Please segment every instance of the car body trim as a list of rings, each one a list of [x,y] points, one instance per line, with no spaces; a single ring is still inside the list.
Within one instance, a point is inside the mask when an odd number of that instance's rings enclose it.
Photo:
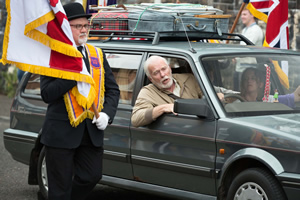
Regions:
[[[3,134],[4,140],[8,140],[11,139],[15,141],[26,141],[35,143],[36,138],[38,137],[38,133],[36,133],[20,130],[8,128],[9,129],[4,130]]]
[[[210,141],[214,142],[215,140],[214,138],[201,136],[193,135],[188,135],[183,133],[177,132],[164,131],[160,130],[151,129],[151,133],[156,134],[174,135],[177,136],[183,136],[187,138],[192,138],[199,139],[203,140]],[[149,132],[149,128],[141,127],[135,127],[131,126],[130,129],[135,130],[141,131],[144,132]],[[187,115],[185,115],[189,117],[191,116]],[[184,116],[182,113],[181,116]],[[169,114],[165,114],[163,115],[167,115]]]
[[[129,162],[129,155],[128,155],[124,153],[115,152],[106,150],[104,150],[104,159],[113,160],[124,162]]]
[[[285,172],[283,173],[282,173],[276,176],[277,177],[280,182],[281,180],[282,185],[284,186],[296,188],[300,189],[300,174],[291,173],[287,173]]]
[[[215,170],[211,168],[201,167],[194,165],[187,164],[169,161],[162,160],[158,159],[144,157],[140,156],[133,155],[131,157],[132,159],[132,163],[135,164],[147,166],[169,170],[176,171],[178,172],[191,174],[213,178],[215,175]]]
[[[24,107],[22,107],[20,108],[19,106],[18,110],[13,109],[12,108],[10,112],[14,114],[14,113],[26,115],[39,116],[39,117],[42,116],[44,117],[46,115],[43,113],[35,113],[32,111],[26,111]]]
[[[285,187],[291,187],[300,189],[300,183],[291,182],[287,181],[283,181],[281,182],[284,188]]]

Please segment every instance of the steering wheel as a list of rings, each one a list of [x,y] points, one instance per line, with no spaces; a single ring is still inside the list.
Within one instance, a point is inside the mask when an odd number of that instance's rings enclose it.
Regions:
[[[240,94],[236,94],[232,93],[233,94],[226,94],[224,95],[224,99],[232,98],[240,100],[242,102],[246,102],[246,101]]]

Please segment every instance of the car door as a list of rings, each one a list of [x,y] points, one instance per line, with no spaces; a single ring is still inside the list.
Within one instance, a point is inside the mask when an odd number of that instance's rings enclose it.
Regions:
[[[116,115],[112,124],[108,126],[105,131],[104,138],[104,149],[103,170],[103,174],[106,175],[128,179],[132,179],[133,177],[131,164],[130,159],[130,134],[129,129],[132,106],[131,105],[133,89],[135,85],[136,79],[137,70],[140,66],[143,55],[142,53],[131,52],[129,51],[124,52],[120,51],[112,51],[106,50],[105,52],[108,63],[109,63],[115,78],[120,90],[120,96],[119,103]]]
[[[151,124],[146,126],[135,128],[137,127],[130,126],[131,134],[131,149],[133,169],[135,180],[162,186],[193,192],[211,195],[215,195],[215,164],[216,149],[215,145],[216,121],[212,120],[201,119],[193,115],[184,115],[164,114]],[[172,57],[160,54],[161,56],[165,56],[170,63],[173,73],[192,73],[196,71],[192,61],[183,57]],[[199,76],[195,77],[199,80]]]

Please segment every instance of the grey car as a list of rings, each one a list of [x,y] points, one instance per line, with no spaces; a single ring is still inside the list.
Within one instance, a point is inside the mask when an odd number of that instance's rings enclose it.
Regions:
[[[281,200],[285,199],[296,200],[300,195],[300,105],[297,97],[292,94],[300,84],[300,52],[233,44],[188,41],[172,39],[166,40],[155,39],[141,40],[117,40],[113,39],[102,42],[96,39],[88,42],[105,50],[106,56],[121,90],[120,100],[117,113],[113,123],[105,131],[104,162],[102,184],[133,190],[153,193],[177,199],[256,199]],[[29,184],[39,184],[42,194],[47,195],[47,182],[43,146],[39,140],[47,106],[42,100],[40,94],[39,75],[26,73],[20,83],[11,108],[10,127],[4,131],[4,143],[6,149],[14,159],[29,166]],[[160,55],[167,59],[174,73],[193,73],[203,93],[203,99],[176,99],[173,110],[179,115],[164,114],[151,124],[143,127],[133,127],[130,122],[132,109],[140,89],[149,83],[143,68],[144,61],[151,55]],[[264,78],[263,95],[255,101],[247,101],[242,96],[241,82],[242,72],[248,68],[259,69]],[[269,99],[276,99],[276,91],[280,97],[285,96],[288,102],[277,102]],[[225,95],[224,101],[218,98],[218,91]],[[262,96],[268,100],[262,101]]]

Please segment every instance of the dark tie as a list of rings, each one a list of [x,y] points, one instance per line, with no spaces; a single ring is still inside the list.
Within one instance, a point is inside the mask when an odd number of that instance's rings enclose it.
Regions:
[[[77,48],[81,53],[82,55],[82,52],[83,46],[78,46]]]
[[[77,48],[81,53],[83,57],[83,59],[87,68],[88,72],[90,72],[90,68],[88,59],[87,58],[83,53],[83,46],[78,46]]]

